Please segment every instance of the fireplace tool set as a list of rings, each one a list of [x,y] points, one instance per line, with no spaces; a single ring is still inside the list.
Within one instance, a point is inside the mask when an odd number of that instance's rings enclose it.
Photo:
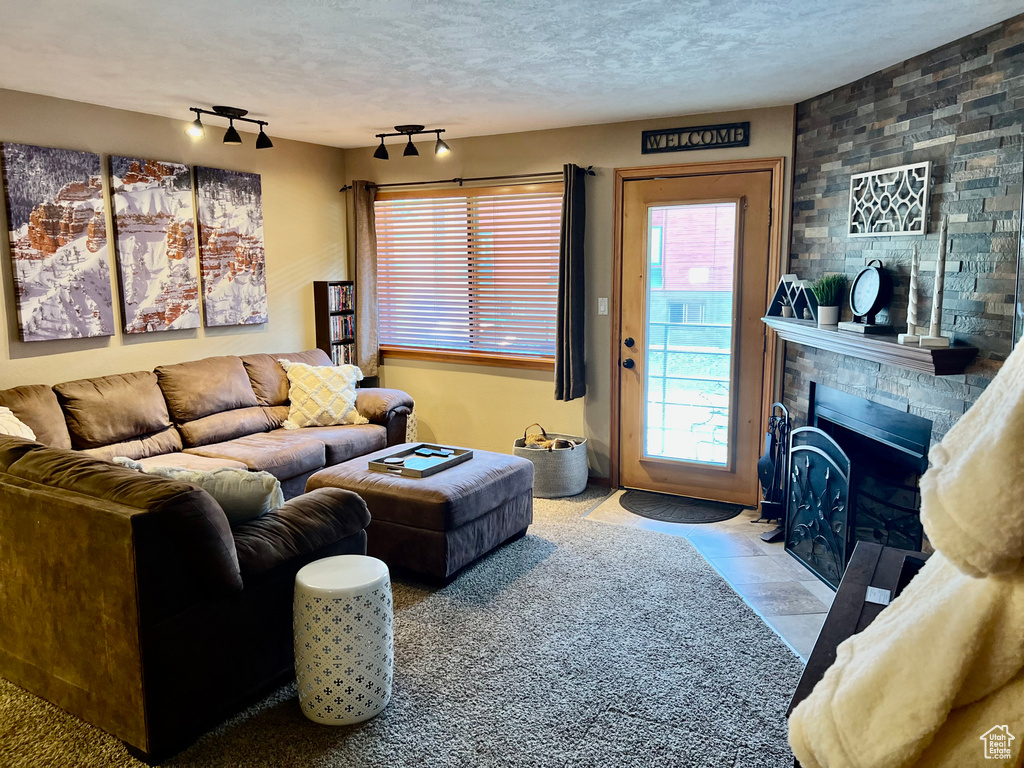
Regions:
[[[774,402],[772,408],[765,439],[765,449],[757,464],[758,475],[762,489],[762,499],[759,506],[760,518],[754,522],[769,522],[776,521],[779,525],[773,530],[760,535],[765,542],[773,542],[781,539],[784,534],[784,519],[786,507],[786,489],[789,472],[788,464],[789,458],[788,446],[791,423],[788,409],[782,403]]]

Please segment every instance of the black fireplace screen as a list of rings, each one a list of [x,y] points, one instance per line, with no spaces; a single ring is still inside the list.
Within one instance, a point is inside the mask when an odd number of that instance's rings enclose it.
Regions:
[[[837,587],[858,539],[911,550],[920,550],[923,536],[919,515],[920,503],[919,479],[925,470],[932,426],[930,420],[821,385],[811,384],[809,420],[812,426],[793,430],[790,451],[791,464],[786,515],[786,549],[830,585]]]
[[[790,460],[791,472],[785,548],[824,580],[837,589],[847,562],[849,541],[848,508],[850,461],[836,442],[823,431],[814,427],[803,427],[792,431]]]

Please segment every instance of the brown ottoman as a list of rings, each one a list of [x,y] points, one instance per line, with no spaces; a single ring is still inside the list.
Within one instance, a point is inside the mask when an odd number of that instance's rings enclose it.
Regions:
[[[447,582],[462,568],[505,542],[523,535],[533,520],[532,491],[534,467],[528,460],[508,455],[475,450],[473,459],[425,478],[410,478],[368,470],[369,461],[397,452],[404,446],[390,447],[316,472],[307,482],[306,492],[329,486],[353,491],[363,498],[371,514],[371,521],[367,529],[367,554],[385,561],[392,568]]]

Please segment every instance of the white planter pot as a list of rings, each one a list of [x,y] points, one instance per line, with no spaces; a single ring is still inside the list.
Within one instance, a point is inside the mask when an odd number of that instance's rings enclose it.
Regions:
[[[818,306],[817,323],[819,327],[828,326],[834,326],[838,324],[839,320],[839,306]]]
[[[782,317],[787,318],[791,318],[794,316],[794,312],[793,307],[788,305],[781,306],[781,313]]]

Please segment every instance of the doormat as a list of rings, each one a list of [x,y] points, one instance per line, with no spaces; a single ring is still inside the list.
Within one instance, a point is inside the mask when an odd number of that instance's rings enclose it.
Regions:
[[[717,502],[636,490],[629,490],[619,498],[619,504],[625,509],[633,513],[650,519],[667,522],[699,524],[719,522],[730,519],[738,515],[744,507],[740,505]]]

